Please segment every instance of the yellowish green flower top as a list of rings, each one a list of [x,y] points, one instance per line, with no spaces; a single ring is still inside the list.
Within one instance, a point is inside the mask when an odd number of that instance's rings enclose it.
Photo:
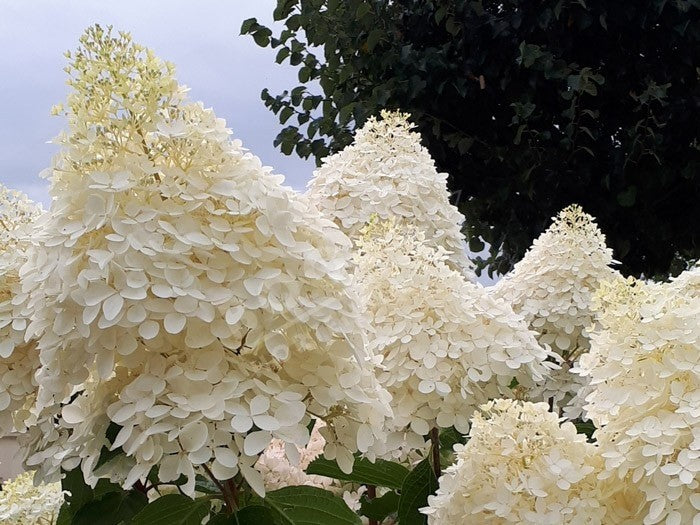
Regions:
[[[4,525],[55,525],[64,497],[60,483],[41,484],[34,486],[32,473],[27,472],[21,474],[14,479],[5,483],[0,491],[0,522]]]

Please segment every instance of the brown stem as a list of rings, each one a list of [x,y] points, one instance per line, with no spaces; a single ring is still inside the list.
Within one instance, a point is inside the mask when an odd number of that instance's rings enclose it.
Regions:
[[[238,488],[234,482],[233,478],[225,481],[224,483],[228,490],[235,508],[238,508]]]
[[[376,499],[377,496],[376,491],[376,486],[372,485],[366,485],[367,489],[367,497],[369,500]],[[379,521],[371,519],[368,521],[369,525],[379,525]]]
[[[228,492],[225,487],[213,474],[207,465],[203,464],[202,466],[205,471],[212,481],[217,487],[221,492],[226,507],[229,514],[233,514],[237,507],[233,495]]]
[[[146,496],[149,490],[140,480],[138,480],[134,483],[133,488],[136,490],[144,494]]]
[[[439,431],[436,427],[431,429],[429,434],[431,443],[431,449],[433,466],[436,478],[439,479],[441,475],[440,454],[440,450]]]

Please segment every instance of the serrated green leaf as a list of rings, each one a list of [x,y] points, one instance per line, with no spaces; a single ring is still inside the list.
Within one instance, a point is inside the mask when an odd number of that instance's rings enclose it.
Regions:
[[[360,517],[351,510],[342,499],[330,492],[316,487],[304,486],[293,486],[280,489],[267,494],[263,502],[272,512],[280,525],[361,525]]]
[[[98,500],[91,501],[79,510],[74,516],[71,525],[118,525],[121,523],[128,523],[133,516],[146,506],[148,502],[147,497],[142,492],[130,491],[110,492]]]
[[[241,26],[240,33],[241,35],[248,33],[256,24],[257,26],[257,22],[256,18],[250,18],[243,21]]]
[[[398,511],[399,523],[402,525],[424,525],[427,521],[427,517],[419,512],[420,508],[427,506],[427,499],[428,495],[433,494],[437,489],[437,481],[432,466],[427,458],[417,465],[405,478],[401,491],[401,497],[399,501]]]
[[[169,494],[159,498],[145,506],[139,513],[134,516],[131,525],[200,525],[202,520],[209,512],[209,502],[205,500],[194,500],[181,494]]]
[[[310,463],[306,470],[307,474],[319,475],[360,484],[366,484],[395,489],[401,489],[404,480],[409,473],[408,469],[402,465],[389,461],[377,459],[375,464],[364,458],[356,458],[352,471],[349,475],[342,471],[334,460],[330,460],[320,457]]]

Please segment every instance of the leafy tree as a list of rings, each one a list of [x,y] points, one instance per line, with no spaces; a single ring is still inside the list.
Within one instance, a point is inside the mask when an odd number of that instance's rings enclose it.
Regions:
[[[489,1],[443,0],[279,0],[273,17],[286,25],[277,36],[254,19],[245,20],[240,31],[251,35],[260,46],[277,49],[276,61],[297,66],[300,85],[277,96],[264,89],[263,100],[285,126],[274,141],[283,152],[320,160],[350,143],[353,130],[382,108],[398,108],[410,112],[439,168],[451,174],[450,185],[466,217],[472,251],[481,249],[480,237],[490,245],[490,256],[478,264],[501,273],[510,269],[556,212],[575,201],[597,217],[626,273],[654,275],[678,272],[687,260],[700,257],[700,175],[700,143],[698,136],[700,117],[700,2],[696,0],[653,0],[609,2],[598,0]]]

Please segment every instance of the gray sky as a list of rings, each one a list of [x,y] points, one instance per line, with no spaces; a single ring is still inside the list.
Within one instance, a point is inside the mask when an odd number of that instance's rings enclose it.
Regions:
[[[0,182],[12,188],[22,190],[35,200],[48,204],[47,181],[37,176],[50,162],[57,147],[46,143],[66,124],[63,118],[49,116],[51,106],[64,100],[67,92],[64,51],[76,49],[80,35],[87,26],[98,23],[131,32],[136,41],[151,48],[162,58],[175,63],[178,80],[191,88],[190,97],[214,108],[217,116],[225,118],[234,135],[265,163],[286,176],[287,184],[302,190],[314,169],[313,162],[282,154],[271,143],[281,127],[276,116],[264,107],[259,95],[264,86],[276,93],[296,85],[296,69],[274,63],[275,52],[259,48],[249,36],[239,36],[241,21],[252,16],[268,26],[276,0],[224,0],[170,1],[121,0],[112,2],[79,0],[34,0],[30,1],[0,0]]]

